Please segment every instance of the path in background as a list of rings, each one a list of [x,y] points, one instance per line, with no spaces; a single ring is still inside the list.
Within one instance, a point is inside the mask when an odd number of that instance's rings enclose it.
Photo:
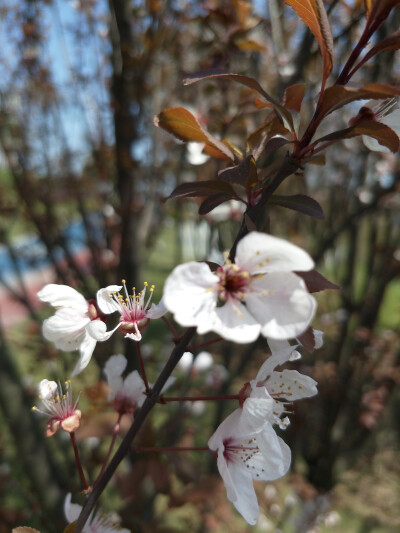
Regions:
[[[29,312],[26,307],[13,297],[11,293],[4,286],[0,285],[0,322],[3,328],[8,328],[14,326],[25,319],[29,317]],[[56,282],[56,276],[53,267],[49,266],[43,266],[35,270],[29,270],[23,273],[24,282],[27,289],[31,304],[34,309],[38,309],[44,305],[37,297],[37,293],[42,287],[48,283],[52,283]],[[87,266],[90,254],[86,249],[75,255],[75,259],[84,267]],[[19,292],[17,279],[10,281],[10,286]]]

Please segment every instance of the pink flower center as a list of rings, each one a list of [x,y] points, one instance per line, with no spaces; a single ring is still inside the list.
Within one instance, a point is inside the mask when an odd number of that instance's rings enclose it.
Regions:
[[[238,442],[232,437],[223,440],[224,450],[223,454],[227,463],[243,463],[247,468],[251,468],[247,463],[259,452],[259,448],[255,443],[254,439],[250,438],[247,442]]]
[[[238,299],[240,300],[244,299],[249,284],[251,280],[251,278],[248,272],[241,269],[236,265],[228,261],[225,264],[217,269],[216,273],[220,280],[218,288],[219,297],[222,301],[226,301],[230,298]]]
[[[149,290],[150,294],[146,300],[146,294],[148,283],[144,282],[144,288],[137,294],[135,288],[131,289],[133,294],[129,295],[126,287],[125,280],[122,280],[125,295],[124,296],[119,293],[114,293],[109,295],[116,304],[116,308],[120,314],[121,329],[128,334],[133,331],[137,331],[138,327],[146,324],[148,320],[147,312],[151,301],[155,286],[153,284]]]

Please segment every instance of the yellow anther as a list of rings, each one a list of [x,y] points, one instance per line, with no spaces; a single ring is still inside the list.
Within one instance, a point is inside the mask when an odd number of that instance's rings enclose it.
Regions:
[[[144,286],[147,287],[148,286],[148,282],[144,282]]]
[[[34,405],[31,409],[32,411],[36,411],[37,409],[36,405],[35,407]]]
[[[125,281],[127,280],[123,279],[120,281],[124,284],[127,282]]]

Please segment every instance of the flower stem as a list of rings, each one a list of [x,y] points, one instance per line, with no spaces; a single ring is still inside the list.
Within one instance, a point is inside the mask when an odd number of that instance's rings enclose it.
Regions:
[[[166,398],[163,396],[160,397],[160,403],[179,402],[192,401],[208,401],[231,400],[239,400],[239,395],[224,395],[220,396],[206,396],[184,397],[168,397]]]
[[[78,450],[75,436],[75,432],[72,432],[68,434],[70,434],[71,442],[73,447],[76,465],[78,470],[79,476],[80,476],[84,492],[85,491],[89,491],[90,488],[86,480],[81,463]]]
[[[143,359],[141,354],[140,343],[141,342],[136,342],[136,348],[140,367],[141,371],[141,374],[145,387],[146,394],[149,395],[151,391],[149,385],[146,374]]]
[[[102,475],[106,467],[108,462],[115,443],[120,427],[120,422],[122,418],[123,414],[121,412],[118,417],[118,419],[114,427],[113,433],[109,449],[105,458],[101,469],[96,479],[93,484],[93,486],[95,486]]]
[[[188,347],[188,351],[194,351],[202,348],[209,345],[219,342],[223,340],[221,337],[218,337],[218,338],[196,345],[192,345]]]
[[[168,327],[172,333],[174,342],[178,342],[180,337],[179,335],[173,326],[170,322],[166,317],[162,316],[162,319]]]
[[[173,452],[196,451],[210,451],[209,447],[207,446],[198,447],[194,446],[196,447],[139,447],[135,448],[135,452],[139,453],[144,452],[164,452],[162,451],[168,452],[173,451]]]
[[[136,411],[134,420],[128,431],[95,487],[86,500],[76,524],[75,533],[82,533],[82,530],[93,508],[101,494],[107,485],[118,466],[129,451],[131,447],[131,443],[154,406],[158,403],[159,395],[167,380],[178,363],[195,333],[197,328],[192,327],[187,329],[182,337],[173,349],[169,358],[161,372],[152,389],[150,394],[146,399],[140,409]]]

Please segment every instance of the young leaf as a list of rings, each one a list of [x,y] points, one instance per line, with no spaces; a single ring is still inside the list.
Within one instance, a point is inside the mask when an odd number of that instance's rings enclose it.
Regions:
[[[290,134],[289,130],[286,129],[273,111],[267,115],[267,119],[262,125],[247,138],[247,145],[248,149],[253,155],[256,161],[261,156],[265,149],[267,144],[271,138],[277,135],[282,135]]]
[[[355,72],[357,70],[370,59],[374,56],[381,53],[385,51],[389,51],[398,50],[400,47],[400,29],[381,41],[376,45],[372,48],[369,51],[363,58],[354,68],[351,72]]]
[[[283,0],[296,11],[304,22],[310,29],[317,41],[323,61],[323,75],[322,86],[324,87],[326,79],[327,79],[332,69],[333,63],[333,40],[327,15],[322,0]]]
[[[391,128],[384,124],[373,120],[365,120],[357,123],[356,126],[334,132],[319,139],[315,142],[325,142],[337,139],[342,139],[351,138],[362,135],[367,135],[376,139],[381,145],[386,147],[394,153],[398,151],[400,147],[400,141],[398,136]]]
[[[400,4],[400,0],[371,0],[366,2],[366,8],[368,15],[367,21],[369,27],[373,26],[374,30],[378,29],[381,24],[386,20],[390,13],[393,8]]]
[[[319,203],[315,200],[307,195],[298,194],[288,196],[274,195],[270,198],[268,203],[279,206],[288,208],[319,219],[324,219],[324,214],[322,209]]]
[[[373,0],[364,0],[364,3],[366,15],[367,19],[369,17],[372,5]]]
[[[229,148],[223,142],[218,140],[200,125],[194,116],[189,111],[182,107],[165,109],[159,114],[154,117],[154,124],[158,127],[160,127],[172,134],[179,139],[186,142],[196,142],[205,143],[207,148],[211,148],[214,156],[224,159],[235,161],[235,157]]]
[[[191,74],[183,80],[184,85],[190,85],[199,81],[207,79],[220,78],[230,79],[231,80],[246,86],[256,91],[263,96],[264,99],[272,104],[282,117],[291,130],[293,131],[293,120],[290,112],[262,88],[258,81],[253,78],[242,75],[227,72],[216,69],[208,69]]]
[[[358,100],[383,99],[389,98],[400,95],[400,88],[389,85],[377,83],[372,83],[359,88],[352,88],[339,85],[335,85],[326,89],[322,98],[321,107],[321,112],[324,116],[345,105],[351,102]]]
[[[316,270],[309,271],[296,271],[295,274],[302,278],[306,285],[307,289],[310,293],[319,292],[326,289],[337,290],[341,288],[339,286],[331,282]]]
[[[306,87],[304,83],[300,83],[289,86],[285,90],[281,102],[285,107],[294,111],[300,112],[303,99],[304,99]]]
[[[234,190],[230,184],[221,180],[208,180],[204,181],[184,183],[177,186],[167,199],[173,198],[196,197],[208,196],[217,193],[224,193],[229,198],[234,198],[237,196]]]

